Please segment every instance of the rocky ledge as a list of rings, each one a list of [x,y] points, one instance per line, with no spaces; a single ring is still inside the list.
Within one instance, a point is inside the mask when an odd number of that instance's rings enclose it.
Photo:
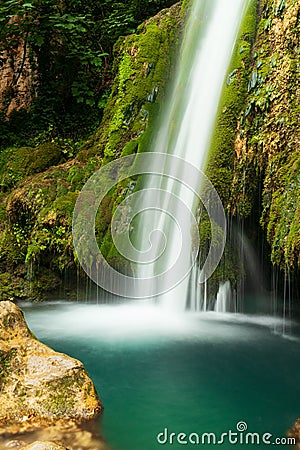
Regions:
[[[25,446],[26,447],[22,447],[22,450],[67,450],[66,447],[61,446],[61,445],[54,442],[48,441],[37,441],[33,443]]]
[[[28,328],[21,310],[13,302],[3,300],[0,304],[0,436],[15,435],[22,433],[41,429],[57,427],[63,429],[65,425],[69,430],[72,426],[77,427],[84,422],[97,417],[102,412],[103,407],[93,384],[81,362],[64,354],[58,353],[38,341]]]
[[[290,430],[288,431],[287,436],[290,437],[295,438],[296,442],[296,444],[294,448],[300,450],[300,418],[298,418]]]

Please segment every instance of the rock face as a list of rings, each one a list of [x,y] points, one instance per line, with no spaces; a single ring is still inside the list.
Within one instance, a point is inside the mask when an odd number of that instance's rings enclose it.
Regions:
[[[12,112],[23,109],[28,110],[32,102],[33,95],[35,95],[37,74],[29,57],[30,52],[25,41],[20,38],[17,42],[13,42],[10,49],[1,52],[2,65],[1,69],[0,90],[0,111],[5,111],[6,117],[9,117]],[[15,23],[16,26],[19,18],[15,16],[10,19],[10,23]],[[34,58],[34,64],[37,64],[36,58]]]
[[[237,207],[240,215],[247,216],[256,206],[256,197],[261,189],[260,209],[262,212],[260,220],[271,248],[271,262],[284,268],[299,269],[300,265],[300,206],[299,201],[300,187],[299,125],[300,127],[299,104],[300,87],[299,82],[299,23],[300,5],[298,0],[277,1],[268,0],[259,2],[259,20],[249,68],[247,94],[238,123],[235,146],[236,160],[233,186],[227,190],[232,192],[232,208]]]
[[[77,423],[94,418],[102,411],[103,407],[92,382],[85,370],[82,363],[68,356],[54,351],[37,340],[28,329],[21,310],[14,304],[8,301],[2,301],[0,306],[0,435],[6,433],[16,433],[50,426],[54,424],[73,421]]]
[[[287,435],[289,436],[287,437],[293,438],[296,440],[296,444],[295,448],[298,449],[300,449],[300,418],[298,418],[294,425],[292,427],[289,431]]]
[[[47,441],[37,441],[24,447],[21,448],[24,450],[66,450],[66,448],[60,445],[53,442]]]

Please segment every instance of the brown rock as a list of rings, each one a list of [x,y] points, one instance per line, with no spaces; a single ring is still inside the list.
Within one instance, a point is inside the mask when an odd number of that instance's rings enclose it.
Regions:
[[[300,418],[298,418],[290,430],[288,431],[287,436],[295,439],[296,440],[296,444],[295,448],[298,449],[300,449]]]
[[[37,340],[30,331],[24,319],[22,311],[13,303],[8,301],[2,301],[0,307],[0,435],[8,432],[15,434],[59,423],[63,424],[72,421],[79,423],[94,418],[102,411],[103,407],[93,384],[81,362],[68,356],[54,351]]]
[[[59,444],[53,442],[47,441],[37,441],[35,442],[30,444],[25,446],[26,447],[22,447],[22,450],[67,450],[66,447],[64,447]]]
[[[61,448],[71,450],[109,450],[109,448],[99,433],[99,425],[98,421],[90,421],[80,425],[77,425],[74,421],[64,422],[61,421],[53,425],[43,428],[38,429],[32,432],[24,433],[18,435],[14,435],[13,440],[8,436],[0,435],[0,450],[7,450],[10,448],[14,448],[22,450],[29,448],[35,448],[30,446],[35,444],[44,445],[51,443],[51,445],[59,445]]]
[[[33,97],[36,95],[37,79],[37,70],[32,66],[37,66],[37,58],[33,55],[31,62],[29,56],[30,52],[28,48],[28,42],[20,38],[17,43],[13,42],[9,50],[5,50],[1,52],[2,65],[1,69],[0,88],[0,111],[5,110],[7,119],[13,111],[18,111],[22,109],[28,110],[31,106]],[[18,15],[10,18],[11,23],[15,22],[16,26],[18,21]]]
[[[14,449],[22,447],[26,444],[22,441],[17,439],[13,439],[15,440],[12,440],[6,443],[5,448],[16,448]],[[0,447],[1,449],[1,444]]]

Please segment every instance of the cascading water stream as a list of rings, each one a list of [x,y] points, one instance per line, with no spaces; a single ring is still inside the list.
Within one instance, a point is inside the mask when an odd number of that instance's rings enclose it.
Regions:
[[[217,295],[215,306],[214,308],[215,312],[224,313],[230,311],[231,311],[231,288],[230,283],[231,282],[227,281],[225,283],[221,284]]]
[[[238,31],[248,0],[195,0],[192,6],[180,55],[176,78],[170,99],[165,109],[159,130],[151,148],[152,152],[162,152],[179,157],[200,169],[204,170],[222,87]],[[137,273],[139,277],[151,278],[159,271],[166,272],[178,256],[178,248],[180,241],[178,226],[168,215],[156,210],[150,217],[147,213],[140,220],[138,233],[141,237],[141,242],[148,242],[152,230],[160,230],[163,236],[168,242],[163,257],[159,258],[161,251],[162,241],[158,239],[151,244],[155,247],[157,256],[151,264],[138,264]],[[169,309],[184,310],[189,296],[189,304],[193,310],[205,309],[207,305],[207,284],[199,285],[200,268],[195,264],[190,275],[180,282],[176,287],[160,296],[159,303]],[[146,182],[146,195],[152,195],[151,188],[167,191],[178,197],[191,210],[195,211],[197,207],[194,193],[180,182],[190,175],[183,170],[173,175],[180,181],[155,175],[148,175]],[[191,263],[189,252],[185,252],[185,256],[180,263],[188,268]],[[184,233],[191,235],[190,219],[187,215]],[[163,210],[168,213],[170,200],[166,200]],[[192,237],[189,238],[187,245],[192,249]],[[166,172],[172,172],[172,168],[166,168]]]

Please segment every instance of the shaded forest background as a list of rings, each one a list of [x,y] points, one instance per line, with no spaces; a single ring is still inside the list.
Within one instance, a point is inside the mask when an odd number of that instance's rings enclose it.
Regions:
[[[113,1],[72,0],[68,1],[46,0],[21,1],[17,0],[3,0],[0,6],[0,64],[3,69],[8,63],[15,72],[6,87],[2,100],[0,128],[0,144],[2,148],[9,145],[30,145],[39,141],[59,136],[76,140],[91,132],[100,121],[112,85],[112,68],[113,47],[119,37],[132,33],[142,21],[154,15],[161,9],[175,3],[171,0],[147,0],[141,1],[131,0],[120,3]],[[18,83],[26,65],[31,74],[30,87],[31,93],[30,104],[25,104],[10,111],[9,106],[16,95]]]

